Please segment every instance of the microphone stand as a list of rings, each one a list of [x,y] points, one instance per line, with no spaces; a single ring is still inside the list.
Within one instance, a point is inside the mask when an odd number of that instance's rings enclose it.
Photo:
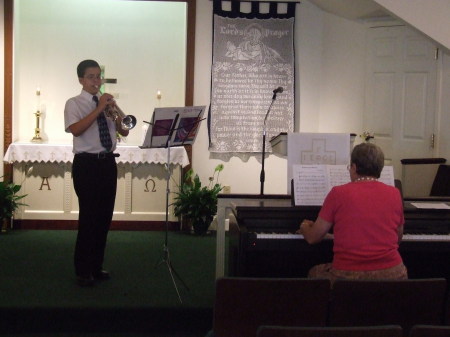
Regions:
[[[263,137],[262,158],[262,166],[260,176],[260,184],[261,182],[260,190],[260,194],[264,196],[264,192],[265,172],[264,168],[265,160],[265,153],[266,133],[266,122],[272,106],[274,102],[276,99],[277,92],[274,92],[272,99],[272,101],[269,107],[264,119],[263,130]]]

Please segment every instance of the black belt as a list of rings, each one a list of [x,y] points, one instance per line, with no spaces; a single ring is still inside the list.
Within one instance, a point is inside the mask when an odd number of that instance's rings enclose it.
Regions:
[[[82,157],[90,158],[95,159],[104,159],[112,157],[119,157],[120,155],[121,154],[110,152],[92,153],[83,152],[81,153],[76,153],[75,156]]]

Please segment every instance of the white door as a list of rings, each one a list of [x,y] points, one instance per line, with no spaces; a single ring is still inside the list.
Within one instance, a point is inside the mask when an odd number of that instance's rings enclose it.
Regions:
[[[432,139],[434,134],[434,125],[437,73],[436,47],[432,42],[405,26],[396,26],[392,27],[368,28],[367,47],[366,106],[363,122],[364,130],[374,134],[374,141],[384,150],[387,165],[394,165],[395,178],[401,178],[401,165],[400,160],[404,158],[429,158],[433,157]]]

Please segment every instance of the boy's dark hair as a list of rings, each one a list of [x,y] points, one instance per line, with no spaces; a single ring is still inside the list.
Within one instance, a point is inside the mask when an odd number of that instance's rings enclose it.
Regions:
[[[86,69],[89,68],[93,67],[100,68],[100,66],[96,61],[92,60],[85,60],[81,62],[80,62],[78,66],[77,67],[77,72],[78,78],[80,78],[84,77]]]

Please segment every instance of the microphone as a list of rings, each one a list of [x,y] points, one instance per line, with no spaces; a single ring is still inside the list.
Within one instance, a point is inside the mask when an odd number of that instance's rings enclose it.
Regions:
[[[283,91],[283,87],[279,87],[273,90],[274,95],[275,94],[284,92]]]
[[[272,100],[275,100],[276,98],[276,96],[278,93],[282,93],[283,91],[283,87],[279,87],[273,90],[273,95]]]

